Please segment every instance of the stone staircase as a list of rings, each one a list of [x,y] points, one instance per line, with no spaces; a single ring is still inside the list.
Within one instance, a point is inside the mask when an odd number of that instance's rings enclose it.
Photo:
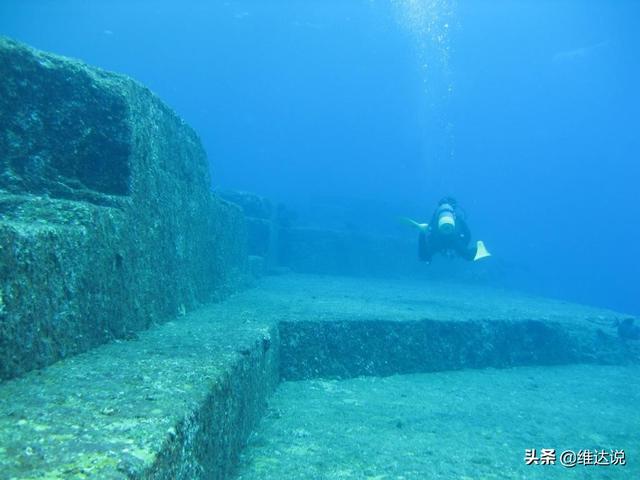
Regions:
[[[618,339],[612,322],[625,317],[613,312],[475,286],[408,281],[388,281],[302,275],[266,277],[256,287],[141,333],[131,340],[114,342],[0,384],[0,470],[7,479],[137,478],[170,479],[231,479],[242,448],[264,412],[267,400],[281,379],[342,378],[366,375],[377,376],[471,368],[582,363],[639,363],[638,345]]]

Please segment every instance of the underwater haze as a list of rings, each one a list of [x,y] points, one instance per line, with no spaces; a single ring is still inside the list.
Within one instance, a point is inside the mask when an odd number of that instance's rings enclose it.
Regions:
[[[200,134],[212,164],[214,188],[249,190],[282,202],[299,214],[300,221],[413,236],[397,219],[404,214],[427,222],[439,197],[453,194],[467,211],[474,238],[484,239],[494,256],[489,261],[502,266],[504,283],[537,293],[638,314],[640,259],[639,147],[640,1],[540,1],[414,0],[169,2],[157,1],[3,0],[0,4],[0,33],[41,49],[77,58],[106,69],[125,73],[150,87]]]

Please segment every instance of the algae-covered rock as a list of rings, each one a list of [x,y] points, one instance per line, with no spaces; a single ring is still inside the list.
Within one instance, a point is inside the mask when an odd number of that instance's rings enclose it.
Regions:
[[[239,207],[211,195],[207,158],[197,134],[153,93],[126,76],[106,72],[75,61],[38,51],[8,39],[0,38],[0,269],[0,378],[11,377],[115,338],[131,337],[138,330],[206,301],[220,297],[237,286],[246,269],[246,228]]]

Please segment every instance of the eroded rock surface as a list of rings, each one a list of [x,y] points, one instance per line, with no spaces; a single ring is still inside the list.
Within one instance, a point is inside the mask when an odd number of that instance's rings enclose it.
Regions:
[[[246,272],[246,230],[239,207],[212,196],[206,155],[197,134],[151,91],[125,76],[106,72],[73,60],[45,53],[0,37],[0,280],[0,378],[8,378],[115,338],[131,337],[138,331],[233,290]]]

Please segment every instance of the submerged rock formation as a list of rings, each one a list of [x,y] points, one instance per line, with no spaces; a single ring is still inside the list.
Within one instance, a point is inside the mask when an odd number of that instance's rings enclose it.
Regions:
[[[0,280],[0,378],[8,378],[113,339],[134,336],[136,331],[184,312],[197,304],[217,298],[236,287],[246,271],[246,232],[240,208],[212,195],[206,154],[196,133],[148,89],[125,76],[102,71],[76,61],[41,52],[0,37]]]
[[[256,277],[279,272],[279,251],[281,243],[281,232],[289,226],[292,214],[281,204],[277,204],[266,198],[252,193],[240,191],[225,191],[220,193],[223,198],[240,206],[244,214],[247,228],[249,261],[252,274]]]

